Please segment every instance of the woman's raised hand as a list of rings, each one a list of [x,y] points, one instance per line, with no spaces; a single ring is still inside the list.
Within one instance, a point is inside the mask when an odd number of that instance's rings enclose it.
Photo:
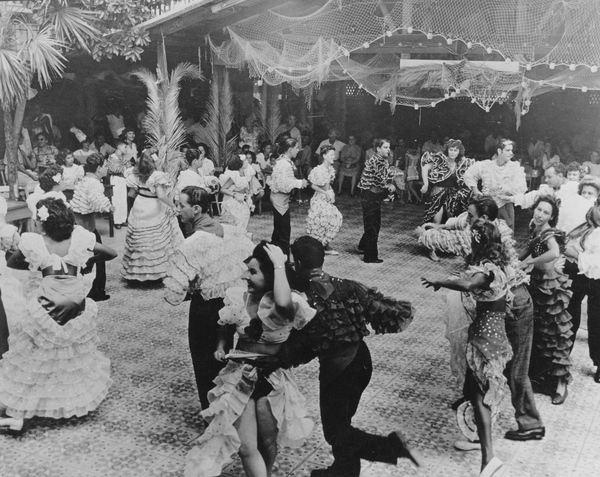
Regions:
[[[422,276],[421,280],[423,284],[426,288],[432,288],[435,290],[433,291],[437,291],[441,288],[440,286],[437,282],[436,280],[430,280],[423,277]]]
[[[265,250],[271,261],[275,269],[284,267],[287,261],[287,257],[279,247],[275,245],[271,244],[265,244]]]

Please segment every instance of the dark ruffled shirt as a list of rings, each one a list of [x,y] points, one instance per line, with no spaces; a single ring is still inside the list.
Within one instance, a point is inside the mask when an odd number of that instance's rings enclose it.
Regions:
[[[372,187],[386,188],[392,181],[395,173],[390,168],[389,161],[378,154],[374,154],[371,158],[366,161],[365,166],[358,187],[364,190],[368,190]]]
[[[556,228],[550,228],[541,232],[539,235],[530,237],[529,248],[531,254],[535,258],[548,251],[548,240],[552,237],[554,237],[559,246],[560,253],[564,253],[566,241],[566,235],[564,231]]]
[[[287,365],[296,365],[309,362],[317,356],[321,362],[321,382],[326,383],[343,371],[354,359],[359,343],[370,333],[366,324],[370,324],[377,334],[403,332],[413,320],[415,311],[410,302],[385,296],[375,289],[354,281],[332,277],[322,271],[314,273],[310,278],[308,287],[305,291],[309,305],[317,310],[315,318],[303,329],[298,331],[294,330],[279,355]]]

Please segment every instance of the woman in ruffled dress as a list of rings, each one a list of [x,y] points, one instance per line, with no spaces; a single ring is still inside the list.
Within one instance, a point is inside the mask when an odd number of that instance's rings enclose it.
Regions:
[[[534,205],[533,219],[530,226],[531,232],[528,248],[520,256],[522,269],[531,269],[530,293],[534,303],[534,333],[530,372],[531,379],[554,389],[551,402],[558,405],[564,402],[568,394],[567,385],[573,380],[570,371],[571,361],[569,355],[573,343],[572,318],[567,310],[572,294],[569,277],[562,270],[557,268],[557,263],[565,248],[566,237],[564,232],[556,228],[559,210],[556,200],[550,196],[541,196]]]
[[[251,211],[254,207],[250,193],[250,179],[245,173],[246,161],[236,156],[230,159],[224,172],[219,177],[223,197],[221,218],[221,222],[236,226],[243,230],[247,229]]]
[[[215,353],[217,359],[225,360],[229,356],[229,362],[215,380],[216,387],[209,393],[210,407],[201,413],[209,425],[187,457],[185,477],[205,477],[221,475],[223,467],[231,463],[235,452],[239,453],[247,477],[270,477],[279,445],[300,447],[312,431],[313,422],[307,418],[304,406],[305,400],[288,370],[278,369],[267,376],[252,361],[253,357],[276,354],[282,344],[288,337],[292,328],[301,329],[313,318],[316,313],[299,294],[291,291],[286,274],[285,265],[287,258],[279,247],[263,242],[257,245],[247,263],[248,270],[243,277],[247,283],[247,288],[231,288],[226,292],[225,306],[220,312],[220,325],[235,325],[239,337],[236,351],[228,355],[224,340],[220,342]]]
[[[81,417],[96,409],[105,397],[111,384],[110,361],[96,349],[98,339],[96,324],[98,309],[95,302],[86,298],[91,283],[81,277],[81,269],[95,262],[116,258],[116,251],[97,242],[94,234],[74,224],[74,215],[60,199],[43,199],[37,203],[36,226],[40,233],[24,233],[19,244],[19,250],[9,258],[8,267],[31,270],[31,277],[26,288],[27,310],[23,321],[9,339],[9,350],[0,362],[0,407],[8,416],[0,420],[0,426],[17,432],[22,430],[24,420],[35,416],[55,418]]]
[[[468,201],[471,195],[471,189],[465,185],[463,178],[465,172],[475,161],[464,156],[465,148],[460,140],[451,139],[445,144],[444,153],[439,152],[433,153],[425,151],[421,160],[423,186],[421,190],[422,195],[429,191],[429,197],[426,202],[428,208],[423,217],[423,223],[443,223],[448,217],[456,217],[466,210]]]
[[[436,280],[422,279],[424,285],[437,291],[442,287],[463,292],[476,300],[474,320],[470,326],[466,352],[467,366],[463,395],[469,399],[473,407],[479,440],[481,444],[482,460],[480,477],[490,477],[504,464],[494,454],[492,442],[492,416],[496,411],[503,397],[506,381],[503,372],[513,353],[505,330],[506,296],[509,291],[508,268],[508,259],[503,253],[500,234],[494,224],[484,219],[478,219],[471,228],[472,242],[472,253],[468,259],[469,267],[459,279]]]
[[[332,250],[329,246],[341,228],[342,222],[342,215],[334,204],[335,200],[335,193],[331,186],[335,178],[336,173],[333,165],[336,155],[336,151],[334,147],[329,145],[324,145],[319,152],[322,160],[321,164],[313,169],[309,175],[308,180],[312,188],[315,192],[310,202],[310,208],[308,212],[307,223],[307,235],[315,238],[321,242],[325,248],[325,253],[331,255],[338,255],[338,252]]]
[[[126,170],[127,186],[135,190],[137,194],[128,218],[128,224],[123,261],[122,277],[126,280],[134,280],[139,282],[160,280],[166,276],[169,259],[183,242],[183,235],[178,225],[175,213],[175,205],[168,195],[172,184],[166,173],[156,170],[152,150],[144,150],[136,168]]]

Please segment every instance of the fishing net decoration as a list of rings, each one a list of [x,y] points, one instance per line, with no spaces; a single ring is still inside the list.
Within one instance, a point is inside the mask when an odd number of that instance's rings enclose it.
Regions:
[[[289,17],[269,11],[228,27],[229,40],[219,46],[209,39],[212,50],[226,65],[233,67],[248,66],[252,76],[261,78],[271,86],[288,82],[293,88],[311,91],[323,82],[353,79],[379,101],[389,102],[392,109],[399,105],[416,107],[430,107],[451,97],[466,96],[485,110],[511,96],[523,98],[520,114],[526,114],[531,96],[554,88],[600,89],[600,74],[596,74],[600,63],[600,7],[596,0],[330,0],[321,9],[302,17]],[[459,39],[469,48],[484,47],[488,54],[499,53],[509,62],[519,66],[516,72],[495,71],[492,67],[465,61],[410,68],[402,67],[399,56],[392,54],[380,54],[361,62],[349,58],[352,51],[367,50],[375,42],[384,43],[394,41],[394,34],[401,31],[407,33],[420,32],[449,46]],[[539,69],[544,69],[546,78],[533,75]],[[551,70],[568,66],[568,74]]]

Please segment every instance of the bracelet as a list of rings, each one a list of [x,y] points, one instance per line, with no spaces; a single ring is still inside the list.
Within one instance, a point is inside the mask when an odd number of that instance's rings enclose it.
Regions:
[[[283,265],[279,266],[275,266],[274,269],[283,269],[286,267]]]

